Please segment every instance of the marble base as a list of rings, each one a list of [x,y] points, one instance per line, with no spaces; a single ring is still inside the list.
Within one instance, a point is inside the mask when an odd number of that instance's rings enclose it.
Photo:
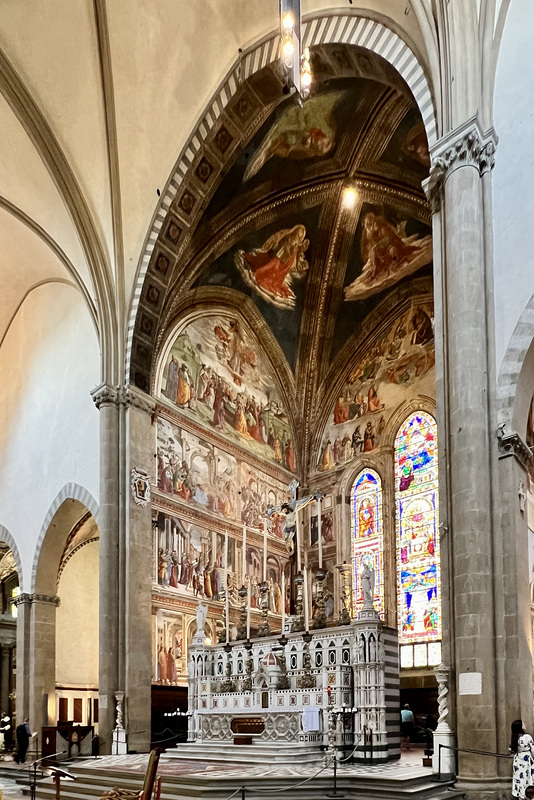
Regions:
[[[447,725],[443,726],[438,726],[433,736],[433,745],[434,751],[432,759],[433,762],[432,767],[435,774],[440,774],[445,777],[449,777],[456,774],[456,763],[455,752],[450,749],[441,748],[441,758],[440,755],[440,744],[449,748],[455,745],[453,733]]]
[[[126,732],[124,728],[115,728],[113,732],[112,751],[112,755],[126,755],[128,751],[127,748],[127,737]]]

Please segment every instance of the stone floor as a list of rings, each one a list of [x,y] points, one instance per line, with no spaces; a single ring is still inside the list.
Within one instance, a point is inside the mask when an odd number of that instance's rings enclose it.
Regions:
[[[172,762],[161,764],[158,771],[163,775],[205,775],[209,773],[210,777],[243,778],[252,778],[273,777],[273,765],[242,765],[236,766],[230,763],[191,761],[177,759]],[[368,774],[370,770],[377,775],[386,774],[388,778],[406,779],[426,772],[430,775],[432,769],[422,767],[423,749],[415,748],[409,751],[403,751],[400,761],[371,767],[352,764],[341,765],[339,774],[351,775]],[[83,762],[84,769],[94,765],[95,770],[103,769],[144,774],[146,768],[148,755],[106,756],[94,760],[88,759]],[[20,766],[11,761],[0,761],[0,786],[2,797],[8,800],[24,800],[23,787],[6,773],[10,771],[20,770]],[[319,771],[317,767],[306,765],[282,766],[276,768],[276,777],[280,779],[299,777],[311,777]],[[25,766],[29,769],[29,761]]]

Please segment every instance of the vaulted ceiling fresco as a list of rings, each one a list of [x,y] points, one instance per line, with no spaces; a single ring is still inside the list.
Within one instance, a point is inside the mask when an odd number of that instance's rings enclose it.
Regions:
[[[275,64],[259,72],[243,85],[215,126],[169,211],[145,281],[132,359],[134,380],[141,388],[155,390],[155,367],[171,332],[185,313],[195,307],[241,312],[261,340],[262,357],[271,363],[264,373],[277,375],[280,406],[287,410],[299,464],[321,469],[322,438],[319,406],[356,354],[350,350],[378,307],[399,292],[413,294],[426,280],[424,302],[416,313],[432,319],[428,283],[431,279],[432,246],[429,209],[421,185],[429,166],[428,149],[420,115],[408,90],[396,72],[382,59],[357,47],[324,45],[311,51],[315,92],[305,103],[286,93]],[[396,347],[393,328],[387,332],[387,347]],[[413,327],[413,310],[406,310],[405,324]],[[388,365],[384,362],[380,379],[389,380]],[[340,394],[344,398],[352,394],[346,386]],[[265,407],[267,400],[266,396],[256,401]]]

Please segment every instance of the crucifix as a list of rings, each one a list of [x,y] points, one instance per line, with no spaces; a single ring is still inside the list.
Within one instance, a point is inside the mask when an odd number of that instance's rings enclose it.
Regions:
[[[269,506],[266,510],[266,516],[270,519],[276,514],[284,517],[283,528],[286,547],[290,556],[295,553],[294,539],[296,539],[297,563],[297,574],[295,581],[297,588],[297,596],[295,602],[296,617],[292,629],[296,631],[309,629],[309,617],[308,576],[306,567],[302,570],[300,520],[300,511],[314,501],[317,503],[318,527],[319,568],[316,574],[316,611],[312,624],[312,628],[321,628],[326,626],[324,580],[327,574],[322,568],[321,502],[324,495],[320,492],[299,498],[298,494],[299,482],[294,478],[288,486],[290,498],[288,502],[275,506]]]

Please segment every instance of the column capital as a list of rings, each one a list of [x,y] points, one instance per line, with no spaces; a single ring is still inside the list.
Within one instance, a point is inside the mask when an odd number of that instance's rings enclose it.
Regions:
[[[23,593],[13,600],[13,601],[16,606],[26,604],[30,604],[38,602],[53,605],[57,607],[60,605],[60,598],[55,595],[54,596],[36,593]]]
[[[431,150],[432,162],[430,177],[426,183],[435,186],[438,181],[445,180],[447,176],[457,169],[464,166],[473,167],[478,170],[481,176],[493,169],[498,138],[493,127],[484,133],[481,129],[477,117],[473,117],[440,139]],[[428,197],[428,191],[425,185],[425,189]]]
[[[112,386],[106,383],[102,383],[96,387],[91,392],[92,399],[98,409],[99,409],[105,406],[113,406],[118,407],[121,403],[121,394],[120,387],[116,386]]]
[[[518,433],[514,432],[506,433],[504,424],[499,427],[497,432],[499,455],[499,459],[503,459],[512,456],[516,458],[524,469],[528,472],[534,465],[534,451],[522,439]]]

